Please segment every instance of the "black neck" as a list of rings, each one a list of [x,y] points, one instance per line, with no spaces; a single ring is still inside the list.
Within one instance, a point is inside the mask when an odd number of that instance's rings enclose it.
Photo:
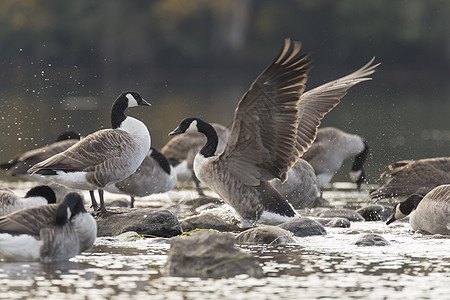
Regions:
[[[367,144],[365,140],[364,143],[364,147],[363,151],[356,156],[351,168],[351,171],[357,171],[361,170],[367,158],[369,153],[369,149]]]
[[[127,98],[123,96],[119,96],[119,98],[117,98],[113,104],[111,111],[111,124],[113,129],[119,128],[121,124],[126,118],[125,111],[128,106],[128,100]]]
[[[164,155],[160,152],[154,148],[151,148],[151,152],[150,156],[155,159],[158,164],[166,173],[170,175],[170,165],[168,161]]]
[[[404,201],[400,204],[400,211],[405,215],[409,215],[412,211],[416,209],[419,203],[420,203],[424,196],[419,194],[414,194],[410,196]]]
[[[203,147],[200,151],[200,155],[201,154],[205,157],[209,157],[214,156],[217,149],[218,143],[218,137],[216,132],[214,128],[209,124],[201,120],[198,120],[197,123],[198,131],[202,133],[206,136],[207,140],[206,144]]]

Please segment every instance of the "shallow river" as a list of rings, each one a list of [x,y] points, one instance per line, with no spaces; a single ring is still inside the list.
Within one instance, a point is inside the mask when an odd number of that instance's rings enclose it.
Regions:
[[[258,279],[243,275],[225,279],[209,279],[170,277],[163,274],[169,248],[168,239],[145,239],[124,241],[114,238],[98,238],[93,248],[73,258],[68,262],[45,265],[37,262],[27,263],[7,262],[0,260],[0,299],[143,299],[151,294],[151,299],[280,299],[284,298],[327,299],[339,298],[386,299],[449,299],[450,289],[450,237],[426,235],[412,232],[407,222],[397,222],[388,226],[381,222],[352,222],[351,228],[327,228],[328,235],[299,238],[294,243],[283,246],[245,246],[240,248],[256,254],[265,273],[263,277]],[[323,194],[336,207],[354,207],[366,205],[367,190],[359,193],[340,185],[336,185]],[[189,197],[192,193],[188,191],[177,191],[147,198],[136,205],[157,207],[175,205],[182,197]],[[388,247],[356,247],[352,242],[363,233],[375,233],[381,235],[391,243]],[[0,186],[12,188],[22,196],[32,183],[0,181]],[[110,197],[124,198],[121,196],[106,194]]]

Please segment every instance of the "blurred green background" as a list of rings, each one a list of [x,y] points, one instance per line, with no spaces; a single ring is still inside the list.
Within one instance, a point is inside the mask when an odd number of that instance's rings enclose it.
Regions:
[[[450,90],[449,86],[450,64],[450,0],[406,0],[392,1],[330,0],[286,1],[250,0],[181,0],[127,1],[95,0],[66,1],[54,0],[32,1],[2,0],[0,4],[0,98],[1,112],[0,161],[6,161],[17,153],[50,143],[62,130],[71,129],[84,135],[110,126],[109,107],[120,91],[135,90],[154,105],[150,108],[130,109],[128,114],[141,118],[150,129],[154,147],[161,148],[168,140],[167,133],[177,126],[181,119],[188,116],[198,116],[208,121],[230,125],[237,102],[260,72],[275,58],[286,37],[301,41],[305,52],[311,52],[314,67],[310,73],[307,90],[356,70],[374,56],[381,65],[371,81],[360,84],[352,89],[339,106],[326,116],[321,126],[333,126],[362,135],[367,139],[372,150],[367,172],[370,183],[374,183],[387,164],[400,159],[446,156],[450,145]],[[335,179],[348,181],[347,167]]]

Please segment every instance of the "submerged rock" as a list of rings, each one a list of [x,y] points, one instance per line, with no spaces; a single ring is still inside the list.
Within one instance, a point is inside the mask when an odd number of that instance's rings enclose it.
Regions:
[[[363,207],[355,211],[358,213],[367,221],[385,221],[390,217],[392,210],[392,208],[386,206],[380,205],[368,205],[370,206]]]
[[[346,218],[320,218],[315,220],[326,227],[337,228],[349,228],[351,224],[351,222]]]
[[[365,234],[357,239],[354,243],[355,245],[360,246],[387,246],[391,244],[385,239],[381,236],[376,234]]]
[[[323,211],[317,214],[319,215],[316,216],[323,218],[345,218],[349,220],[350,221],[363,221],[365,220],[360,214],[353,210],[349,209],[332,209],[324,211]]]
[[[176,216],[168,210],[163,209],[157,210],[149,208],[140,208],[138,209],[120,209],[115,213],[109,214],[104,217],[96,217],[97,225],[97,236],[116,236],[128,231],[134,231],[141,235],[148,235],[162,237],[172,237],[181,234],[182,230],[179,222]]]
[[[287,230],[291,232],[296,236],[300,237],[316,235],[326,235],[327,233],[324,227],[318,222],[314,220],[304,217],[297,219],[278,225],[281,228]]]
[[[285,244],[292,241],[292,233],[289,231],[279,227],[280,226],[262,226],[248,229],[240,233],[236,238],[237,242],[243,244],[269,244],[276,245]]]
[[[250,253],[245,252],[234,247],[235,237],[230,233],[219,233],[212,231],[202,231],[193,233],[186,237],[177,237],[170,240],[171,249],[168,254],[168,259],[165,268],[166,273],[170,276],[220,277],[229,277],[241,274],[247,274],[254,277],[262,277],[263,271],[256,258]]]
[[[204,215],[190,217],[180,221],[181,226],[184,232],[191,231],[197,229],[212,229],[224,232],[239,232],[243,230],[236,225],[230,223],[226,221],[218,216],[214,215],[208,215],[204,214]]]

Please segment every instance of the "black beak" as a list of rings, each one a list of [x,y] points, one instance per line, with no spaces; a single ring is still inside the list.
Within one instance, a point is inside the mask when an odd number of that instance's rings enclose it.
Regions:
[[[147,106],[151,106],[151,103],[148,102],[142,98],[141,98],[138,104],[140,105]]]
[[[391,215],[386,222],[386,225],[388,225],[392,223],[396,220],[395,217],[395,209],[393,209],[393,211]]]
[[[169,137],[170,136],[176,135],[184,133],[178,126],[177,128],[173,130],[173,131],[169,133]]]

